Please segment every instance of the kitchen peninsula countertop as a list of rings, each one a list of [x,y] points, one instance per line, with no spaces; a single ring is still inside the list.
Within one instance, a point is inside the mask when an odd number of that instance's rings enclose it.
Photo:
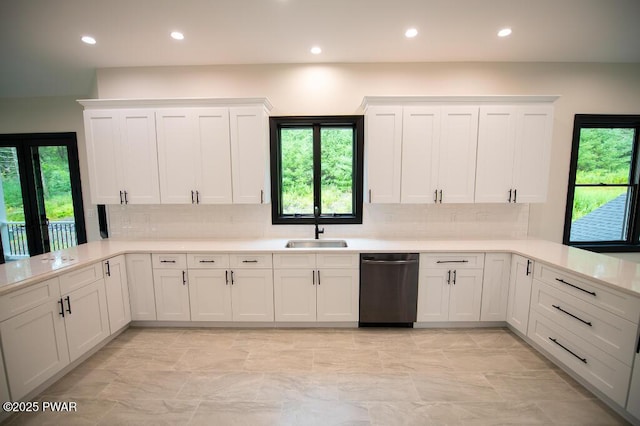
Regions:
[[[226,253],[241,252],[299,253],[322,252],[360,253],[365,252],[507,252],[518,254],[546,264],[564,269],[584,278],[590,279],[628,294],[640,297],[640,264],[547,241],[535,239],[503,240],[399,240],[346,238],[348,248],[284,248],[288,239],[222,240],[103,240],[0,265],[0,295],[5,294],[78,268],[122,254],[131,253],[167,253],[178,252],[201,253],[222,252]]]

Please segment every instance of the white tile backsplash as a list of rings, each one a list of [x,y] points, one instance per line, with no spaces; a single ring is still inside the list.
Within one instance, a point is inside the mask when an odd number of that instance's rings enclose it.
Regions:
[[[378,205],[364,204],[363,225],[323,225],[325,231],[324,238],[384,238],[407,239],[452,238],[522,238],[528,236],[529,204],[476,204],[408,205],[400,204]],[[271,205],[133,205],[121,206],[108,206],[110,237],[114,239],[237,239],[260,238],[313,238],[313,225],[271,225]]]

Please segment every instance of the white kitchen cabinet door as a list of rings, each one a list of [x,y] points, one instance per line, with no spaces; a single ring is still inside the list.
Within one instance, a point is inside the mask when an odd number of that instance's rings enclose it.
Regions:
[[[441,135],[438,151],[434,156],[434,160],[438,161],[438,191],[442,190],[442,203],[473,203],[474,201],[478,123],[478,107],[443,107],[441,115]]]
[[[273,271],[274,279],[274,297],[275,321],[288,322],[316,322],[316,287],[317,283],[316,270],[310,269],[277,269]]]
[[[546,202],[547,198],[550,162],[550,154],[552,138],[553,118],[553,106],[546,106],[528,106],[519,108],[517,123],[516,145],[514,163],[514,189],[518,192],[514,194],[515,202],[522,203]]]
[[[482,293],[482,283],[483,269],[454,269],[452,273],[450,284],[449,312],[448,321],[478,321],[480,317]]]
[[[157,320],[156,312],[152,265],[150,254],[126,254],[126,269],[130,300],[131,312],[132,320]]]
[[[232,303],[233,321],[255,321],[270,322],[274,321],[273,274],[272,269],[235,269],[231,271],[233,283],[232,288]]]
[[[269,171],[268,166],[268,117],[263,107],[231,107],[229,111],[232,173],[233,203],[242,204],[259,204],[268,202]]]
[[[155,121],[154,110],[138,109],[121,110],[120,123],[120,156],[119,161],[122,178],[123,190],[127,192],[125,202],[129,204],[160,204],[160,198]]]
[[[111,334],[121,329],[131,322],[131,313],[129,292],[127,278],[126,264],[124,254],[110,259],[104,262],[104,274],[109,323]]]
[[[119,193],[123,190],[119,169],[120,163],[120,130],[119,123],[120,115],[117,110],[84,110],[84,122],[91,193],[91,200],[93,204],[120,204],[121,200]]]
[[[507,253],[485,253],[484,274],[482,288],[482,303],[480,321],[505,321],[507,310],[509,286],[509,282],[511,267],[511,254]]]
[[[189,285],[189,293],[191,316],[191,321],[232,321],[232,315],[231,284],[229,280],[229,271],[224,269],[192,269],[188,271]]]
[[[194,199],[192,192],[196,190],[196,165],[198,161],[198,136],[196,132],[193,114],[190,109],[184,108],[161,110],[156,112],[156,119],[158,154],[158,163],[161,199],[162,204],[192,204]]]
[[[8,382],[13,402],[18,401],[29,392],[46,381],[69,363],[69,356],[64,319],[61,314],[61,306],[58,300],[52,302],[48,302],[0,323],[0,334],[2,338],[2,346]]]
[[[154,269],[153,272],[157,319],[168,321],[190,321],[190,309],[189,290],[187,280],[186,271],[181,269]]]
[[[632,374],[628,397],[626,408],[628,412],[638,419],[640,420],[640,342],[638,342]]]
[[[7,401],[11,401],[8,385],[6,374],[4,368],[0,368],[0,402],[4,403]],[[0,351],[0,366],[4,367],[5,363],[2,355],[2,351]]]
[[[106,110],[85,110],[84,116],[92,194],[92,202],[96,204],[158,204],[160,199],[155,122],[155,111],[146,109],[108,109]]]
[[[533,277],[533,261],[515,254],[512,256],[507,313],[507,323],[523,334],[527,334],[528,321],[529,317],[531,293]]]
[[[418,293],[417,318],[418,322],[448,321],[449,315],[449,305],[450,285],[448,282],[449,277],[447,269],[434,269],[421,267],[419,278]]]
[[[518,109],[513,106],[481,106],[479,120],[475,202],[505,203],[511,202],[513,198],[514,153],[516,145],[516,124]]]
[[[157,127],[159,171],[160,177],[161,201],[166,204],[207,204],[232,202],[230,145],[229,136],[229,114],[227,108],[181,108],[177,109],[163,109],[156,112]]]
[[[440,108],[434,107],[404,107],[403,113],[402,136],[402,162],[401,203],[433,203],[437,200],[435,191],[438,189],[436,185],[437,170],[434,174],[433,161],[433,156],[440,142]]]
[[[365,163],[367,168],[366,189],[369,193],[364,196],[370,203],[400,203],[402,152],[402,117],[403,111],[402,107],[387,106],[381,107],[376,106],[368,108],[365,114],[366,127],[365,156]]]
[[[358,321],[359,317],[359,269],[321,269],[316,272],[317,312],[317,321],[322,322],[349,322]]]
[[[231,204],[233,200],[232,193],[232,180],[229,108],[202,108],[194,111],[196,128],[199,144],[195,158],[197,200],[199,204]],[[252,123],[248,116],[238,120],[242,122],[248,121],[253,126],[259,127],[258,123]],[[264,182],[265,165],[262,163],[262,182]],[[268,140],[264,134],[262,144],[266,145]],[[266,149],[265,147],[256,146],[255,150]],[[263,159],[256,159],[256,163],[267,161]],[[256,133],[263,131],[255,129]],[[254,120],[259,121],[258,116]]]
[[[65,311],[65,326],[69,352],[70,362],[72,362],[87,352],[110,335],[109,320],[104,279],[101,279],[63,296]]]

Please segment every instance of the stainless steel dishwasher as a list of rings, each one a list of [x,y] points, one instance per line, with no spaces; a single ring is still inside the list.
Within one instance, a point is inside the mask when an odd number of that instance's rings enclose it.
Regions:
[[[419,253],[362,253],[360,257],[360,298],[359,321],[360,326],[397,326],[412,327],[416,320],[419,264]]]

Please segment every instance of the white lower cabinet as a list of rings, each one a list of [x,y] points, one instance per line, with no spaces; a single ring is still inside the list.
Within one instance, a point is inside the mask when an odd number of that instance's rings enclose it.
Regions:
[[[8,384],[7,383],[7,379],[4,368],[4,360],[2,355],[2,351],[0,351],[0,402],[3,403],[11,400],[9,392]],[[2,415],[0,415],[0,419],[2,419]]]
[[[131,311],[131,319],[135,321],[157,320],[154,287],[152,262],[150,254],[126,254],[126,269]]]
[[[62,307],[61,303],[62,299],[47,302],[0,323],[0,331],[7,375],[12,400],[17,401],[65,367],[69,362],[69,353],[65,328],[65,320],[61,314]]]
[[[229,270],[223,269],[189,269],[188,273],[189,285],[189,293],[191,316],[191,321],[233,321],[232,308],[232,287],[229,281]]]
[[[638,342],[636,351],[635,358],[634,366],[632,374],[631,381],[627,403],[626,407],[627,411],[637,419],[640,420],[640,342]]]
[[[506,321],[508,298],[511,263],[511,253],[486,253],[485,258],[483,284],[482,292],[481,321]]]
[[[418,293],[417,322],[452,321],[479,321],[482,302],[483,254],[468,254],[452,255],[448,254],[436,255],[430,255],[421,254]]]
[[[157,319],[163,321],[188,321],[191,319],[190,312],[189,289],[187,283],[187,271],[183,269],[154,269],[153,272]]]
[[[250,321],[265,322],[274,321],[273,284],[273,274],[271,269],[234,269],[230,271],[232,283],[232,317],[233,321]]]
[[[109,323],[111,334],[123,328],[131,322],[131,313],[129,291],[127,280],[126,264],[124,255],[120,255],[103,262]]]
[[[531,260],[516,254],[512,255],[507,312],[507,323],[523,334],[527,333],[533,275],[534,266]]]
[[[358,321],[359,291],[359,284],[358,255],[304,254],[274,254],[274,290],[275,320],[282,322],[351,322]]]

